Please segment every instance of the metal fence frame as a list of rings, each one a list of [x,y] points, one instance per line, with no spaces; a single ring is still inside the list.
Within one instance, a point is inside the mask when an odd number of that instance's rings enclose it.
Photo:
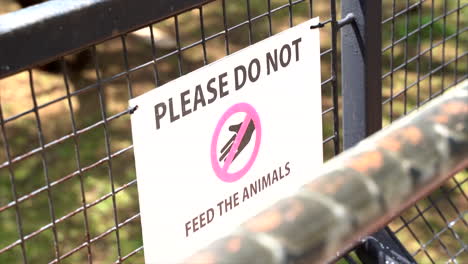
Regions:
[[[125,255],[120,248],[119,229],[139,218],[139,213],[120,222],[117,215],[116,194],[137,183],[135,179],[119,187],[115,186],[112,165],[112,159],[132,150],[132,145],[111,153],[108,124],[118,118],[131,113],[131,108],[110,116],[106,113],[106,104],[102,86],[118,78],[126,78],[130,98],[134,96],[130,74],[142,68],[150,66],[154,68],[155,82],[159,86],[157,63],[171,56],[178,56],[179,76],[183,74],[181,52],[196,46],[203,46],[204,64],[208,64],[206,46],[207,42],[218,37],[224,38],[226,55],[230,53],[229,33],[243,26],[248,26],[249,44],[252,44],[252,23],[265,17],[269,22],[269,35],[272,35],[272,13],[287,10],[289,14],[289,25],[293,26],[293,6],[308,2],[310,17],[314,16],[313,9],[315,0],[289,0],[274,9],[270,0],[268,0],[268,11],[255,17],[250,14],[250,1],[246,0],[248,19],[233,26],[228,25],[226,17],[226,1],[221,0],[224,30],[208,36],[203,27],[203,6],[213,0],[190,0],[160,1],[142,0],[84,1],[60,0],[46,3],[9,14],[0,16],[0,79],[24,71],[28,72],[33,105],[30,110],[5,118],[0,106],[0,120],[6,161],[0,165],[0,169],[8,170],[13,200],[6,205],[0,204],[0,214],[7,209],[15,209],[19,240],[0,250],[0,255],[16,247],[21,248],[23,262],[27,264],[26,241],[46,230],[53,230],[55,258],[51,263],[57,263],[78,251],[87,248],[88,262],[92,259],[91,244],[112,233],[116,235],[118,264],[143,251],[143,245]],[[331,107],[323,111],[323,115],[331,113],[333,117],[333,135],[324,138],[324,144],[332,143],[335,156],[341,151],[341,138],[343,138],[343,148],[347,149],[382,127],[382,105],[391,104],[398,95],[393,94],[386,100],[382,99],[382,81],[393,76],[399,70],[406,69],[410,63],[419,61],[421,57],[429,52],[432,60],[432,50],[439,45],[444,47],[447,40],[456,39],[457,46],[455,60],[445,61],[435,69],[430,68],[430,74],[422,76],[418,65],[418,81],[408,84],[405,78],[404,96],[413,86],[419,89],[420,81],[430,78],[439,71],[444,72],[447,65],[454,63],[455,67],[468,58],[466,51],[459,54],[459,37],[468,30],[460,26],[460,14],[468,5],[459,2],[455,10],[447,10],[446,0],[442,16],[435,17],[433,9],[431,22],[422,24],[420,12],[418,28],[410,33],[408,29],[408,17],[411,10],[419,10],[427,0],[420,0],[412,5],[408,0],[404,9],[397,12],[394,0],[391,18],[382,18],[382,0],[374,1],[350,0],[341,2],[341,8],[337,7],[338,0],[329,0],[330,11],[329,17],[322,20],[321,26],[331,28],[331,48],[323,51],[321,57],[329,56],[331,63],[330,75],[322,83],[322,87],[329,87],[333,100]],[[129,66],[126,42],[126,33],[170,17],[174,18],[177,46],[175,50],[164,55],[157,56],[152,29],[151,36],[153,60],[133,68]],[[418,35],[425,28],[432,28],[435,23],[441,20],[446,24],[446,17],[451,14],[458,14],[457,32],[448,37],[444,29],[442,42],[433,43],[431,29],[431,48],[422,52],[419,41],[418,54],[411,59],[405,51],[404,64],[393,66],[393,51],[395,46],[404,42],[407,50],[409,36]],[[57,59],[60,59],[67,95],[41,104],[36,99],[32,68]],[[63,56],[80,50],[88,46],[93,57],[97,78],[96,83],[75,91],[70,90],[66,63]],[[6,125],[28,114],[34,114],[38,133],[39,147],[20,155],[12,156]],[[40,110],[60,101],[66,101],[69,107],[72,121],[72,133],[50,142],[45,142],[42,130],[43,122],[40,117]],[[16,192],[14,165],[35,155],[40,156],[42,161],[46,185],[20,197]],[[76,155],[77,170],[54,181],[48,175],[46,150],[68,140],[73,141]],[[45,192],[48,198],[51,223],[29,234],[24,234],[19,204]],[[81,207],[60,218],[55,215],[51,188],[75,177],[80,178],[82,201]],[[123,49],[125,70],[111,77],[100,76],[98,59],[95,45],[120,36]],[[61,253],[56,228],[57,224],[81,212],[85,215],[86,242],[70,251]],[[77,127],[71,97],[94,90],[98,93],[101,115],[101,120],[82,129]],[[106,156],[86,166],[80,163],[79,135],[102,126],[105,132]],[[90,203],[86,201],[83,183],[83,173],[102,164],[107,164],[111,189],[110,193]],[[112,199],[114,216],[112,228],[95,237],[91,236],[88,230],[87,210],[108,198]],[[198,10],[201,29],[201,40],[186,46],[181,46],[177,16],[190,10]],[[406,36],[401,39],[394,39],[395,21],[400,16],[406,16]],[[382,26],[392,22],[392,44],[382,48],[381,39]],[[382,53],[391,50],[392,54],[390,72],[382,74]],[[340,89],[338,75],[340,71],[343,103],[343,136],[340,127],[339,95]],[[455,78],[455,82],[445,87],[439,92],[432,93],[428,100],[467,78],[465,74]],[[419,216],[405,221],[402,230],[418,217],[424,217],[424,209],[418,208]],[[341,66],[339,59],[338,34],[341,34]],[[463,193],[462,186],[467,180],[461,182],[454,179],[457,188]],[[352,261],[350,256],[344,255],[348,262]],[[423,104],[418,95],[418,106]],[[436,202],[431,201],[432,206],[437,208]],[[338,19],[339,8],[342,20]]]

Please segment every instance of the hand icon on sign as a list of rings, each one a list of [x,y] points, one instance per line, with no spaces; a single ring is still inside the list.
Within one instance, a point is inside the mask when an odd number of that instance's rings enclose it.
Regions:
[[[242,122],[236,125],[231,125],[228,130],[234,132],[234,134],[223,147],[220,152],[221,154],[221,158],[220,156],[219,161],[223,160],[226,161],[226,157],[231,151],[232,146],[235,140],[238,135],[238,132],[242,124]],[[233,159],[234,161],[236,158],[247,145],[250,141],[254,131],[255,131],[255,126],[253,120],[251,119],[245,132],[242,136],[242,138],[237,150],[232,151],[236,151],[235,155]]]

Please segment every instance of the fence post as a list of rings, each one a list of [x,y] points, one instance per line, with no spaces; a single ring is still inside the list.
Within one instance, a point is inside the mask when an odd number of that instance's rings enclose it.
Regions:
[[[342,87],[343,109],[343,145],[346,150],[353,146],[363,139],[382,128],[382,92],[381,69],[381,42],[382,0],[341,0],[342,17],[347,17],[350,13],[354,19],[350,26],[342,26],[341,30],[342,64]],[[364,264],[377,263],[386,263],[389,259],[392,263],[411,264],[416,262],[388,227],[386,227],[370,236],[360,245],[356,249],[357,255]]]
[[[354,14],[355,22],[354,26],[346,26],[341,29],[342,65],[342,84],[343,106],[343,133],[344,147],[346,150],[371,134],[381,129],[382,124],[381,83],[381,10],[382,0],[347,0],[341,1],[342,13],[342,18],[351,13]]]

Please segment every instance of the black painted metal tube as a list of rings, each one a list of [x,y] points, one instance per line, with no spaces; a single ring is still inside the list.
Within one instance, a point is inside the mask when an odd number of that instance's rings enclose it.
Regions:
[[[361,140],[379,130],[382,125],[382,106],[380,101],[382,88],[381,77],[381,59],[382,55],[381,48],[381,42],[382,30],[381,26],[382,14],[382,0],[347,0],[341,2],[341,8],[344,21],[352,19],[353,22],[341,27],[341,56],[342,66],[341,70],[342,76],[343,120],[343,143],[345,150],[353,146]]]
[[[169,1],[159,0],[53,0],[0,16],[0,78],[16,73],[28,67],[45,63],[66,54],[119,35],[190,9],[214,0],[173,0]]]

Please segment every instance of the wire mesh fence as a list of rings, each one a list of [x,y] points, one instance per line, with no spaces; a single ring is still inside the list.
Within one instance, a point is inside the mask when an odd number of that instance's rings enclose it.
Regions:
[[[467,78],[468,70],[468,59],[467,52],[468,36],[467,3],[463,1],[394,1],[384,1],[382,28],[383,32],[383,63],[382,67],[384,126],[390,123],[395,119],[412,111],[444,92],[448,88],[454,86]],[[468,198],[466,192],[467,188],[468,174],[466,170],[448,181],[438,190],[408,210],[389,225],[418,263],[463,263],[468,261],[467,236]]]
[[[338,78],[340,62],[339,32],[336,23],[340,16],[340,0],[255,0],[233,1],[219,0],[192,6],[189,10],[154,15],[156,22],[148,21],[145,26],[131,32],[114,32],[112,37],[70,53],[50,55],[49,63],[36,65],[34,60],[20,68],[25,70],[0,75],[0,118],[2,135],[0,160],[0,263],[144,263],[131,133],[128,100],[243,48],[317,15],[325,25],[321,30],[322,101],[324,159],[329,159],[342,151],[340,83],[344,81]],[[467,2],[443,0],[409,1],[383,0],[382,96],[384,125],[416,108],[467,77]],[[467,172],[453,178],[437,192],[408,211],[390,225],[402,242],[421,263],[435,263],[441,260],[457,260],[459,264],[468,259],[466,245],[467,230],[466,213],[468,209],[466,191]],[[0,12],[7,12],[18,8],[15,1],[8,0]],[[353,253],[338,261],[355,262]],[[45,37],[43,45],[55,46],[61,43],[50,43]],[[9,56],[2,52],[0,40],[0,57]],[[33,50],[35,43],[28,43]]]

